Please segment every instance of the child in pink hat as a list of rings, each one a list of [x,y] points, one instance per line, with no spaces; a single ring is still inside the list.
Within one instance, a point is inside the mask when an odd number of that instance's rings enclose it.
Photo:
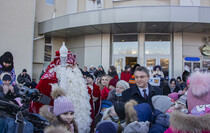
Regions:
[[[48,120],[54,126],[50,126],[45,129],[45,133],[50,133],[54,130],[56,129],[56,131],[60,133],[65,133],[72,132],[70,133],[78,132],[77,124],[76,123],[74,119],[74,108],[72,103],[65,95],[65,94],[62,89],[58,87],[52,90],[51,95],[54,100],[54,106],[51,106],[45,105],[41,108],[40,109],[40,115]],[[57,131],[58,128],[59,131]]]

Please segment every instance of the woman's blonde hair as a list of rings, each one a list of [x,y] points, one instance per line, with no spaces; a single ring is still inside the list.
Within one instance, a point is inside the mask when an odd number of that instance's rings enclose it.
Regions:
[[[105,86],[104,87],[101,83],[101,79],[104,77],[106,77],[108,80],[108,82],[106,86],[107,88],[110,81],[112,78],[111,76],[107,75],[103,75],[99,80],[98,84],[96,84],[100,87],[101,91]]]

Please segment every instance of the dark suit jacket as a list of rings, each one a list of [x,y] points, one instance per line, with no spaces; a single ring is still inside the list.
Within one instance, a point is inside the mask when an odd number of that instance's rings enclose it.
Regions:
[[[145,98],[144,100],[144,98],[141,94],[139,90],[139,89],[136,84],[132,86],[130,86],[132,87],[128,89],[124,91],[123,90],[122,97],[122,102],[126,102],[130,100],[131,99],[132,99],[138,102],[138,104],[143,103],[149,103],[152,107],[154,110],[152,103],[151,98],[156,95],[162,95],[163,93],[161,89],[161,88],[156,87],[149,84],[148,83],[149,95],[146,100]]]

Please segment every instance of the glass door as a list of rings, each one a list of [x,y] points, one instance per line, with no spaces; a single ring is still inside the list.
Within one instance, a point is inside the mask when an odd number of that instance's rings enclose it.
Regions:
[[[115,64],[114,65],[119,76],[119,72],[120,74],[123,70],[123,63],[124,65],[123,61],[124,62],[123,58],[114,58],[114,63],[111,64]]]
[[[124,69],[126,65],[130,65],[132,68],[137,62],[137,57],[133,57],[121,56],[116,56],[113,58],[112,65],[113,63],[115,67],[119,77],[120,75],[120,74]]]
[[[129,66],[134,67],[135,64],[137,64],[137,57],[125,57],[125,65],[131,65]]]
[[[164,73],[164,77],[167,76],[169,76],[170,69],[169,69],[170,67],[169,58],[168,56],[162,57],[152,56],[148,56],[144,59],[146,59],[145,61],[146,63],[146,67],[150,69],[151,70],[155,67],[153,66],[160,65],[162,68],[162,72]]]

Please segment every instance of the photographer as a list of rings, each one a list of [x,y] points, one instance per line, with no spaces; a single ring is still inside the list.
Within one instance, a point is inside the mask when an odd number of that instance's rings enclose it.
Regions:
[[[31,78],[30,77],[27,73],[27,70],[25,69],[23,69],[22,73],[19,74],[17,79],[18,83],[22,84],[30,82],[29,83],[31,82]]]
[[[0,96],[1,98],[5,98],[6,99],[14,102],[15,101],[14,99],[19,96],[19,90],[17,86],[15,85],[11,85],[12,79],[9,73],[5,73],[1,74],[1,79],[3,83],[4,84],[0,86]]]

